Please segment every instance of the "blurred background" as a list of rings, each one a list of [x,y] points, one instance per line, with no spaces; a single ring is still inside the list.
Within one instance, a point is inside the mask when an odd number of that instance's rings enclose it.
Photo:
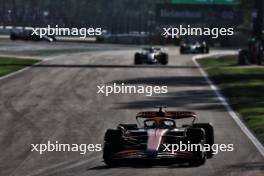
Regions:
[[[161,28],[167,26],[176,26],[181,24],[185,25],[189,24],[193,27],[234,27],[236,32],[234,37],[226,38],[211,39],[210,37],[206,39],[212,45],[231,46],[246,45],[248,37],[252,34],[253,26],[253,20],[256,9],[254,7],[257,1],[243,0],[201,0],[130,0],[63,0],[0,0],[0,18],[1,34],[9,32],[10,28],[15,27],[21,28],[26,27],[47,27],[47,25],[72,28],[73,27],[81,28],[82,27],[101,27],[104,31],[104,35],[99,40],[106,40],[115,43],[141,43],[166,44],[171,43],[178,44],[178,39],[172,40],[160,38]]]

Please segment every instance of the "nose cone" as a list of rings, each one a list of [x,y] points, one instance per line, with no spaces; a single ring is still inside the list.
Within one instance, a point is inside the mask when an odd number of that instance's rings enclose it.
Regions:
[[[150,129],[146,132],[148,132],[147,151],[147,154],[150,156],[154,157],[157,156],[158,151],[162,140],[163,135],[167,132],[167,129]]]
[[[154,53],[148,53],[147,58],[148,61],[150,61],[154,60]]]

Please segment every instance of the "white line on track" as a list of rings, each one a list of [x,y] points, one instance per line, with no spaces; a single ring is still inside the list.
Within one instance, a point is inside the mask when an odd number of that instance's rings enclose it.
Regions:
[[[193,57],[192,59],[195,64],[196,65],[210,87],[221,102],[229,114],[240,128],[251,141],[255,146],[263,157],[264,157],[264,148],[260,141],[255,137],[252,133],[241,120],[233,109],[229,104],[225,97],[220,93],[219,88],[215,85],[213,83],[210,79],[208,75],[203,69],[197,61],[197,59],[220,55],[223,55],[224,53],[222,54],[213,54],[204,56],[202,55],[198,55]],[[231,54],[235,54],[233,51],[232,53],[228,53]]]

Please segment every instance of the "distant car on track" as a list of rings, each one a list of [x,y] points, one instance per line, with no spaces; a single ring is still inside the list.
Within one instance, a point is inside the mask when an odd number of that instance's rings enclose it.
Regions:
[[[145,64],[143,63],[150,64],[157,64],[159,63],[163,65],[167,65],[168,63],[168,54],[166,53],[160,48],[148,47],[150,48],[143,48],[141,52],[137,52],[134,57],[134,62],[136,65],[141,64]]]
[[[46,41],[51,42],[56,41],[56,38],[54,36],[50,36],[46,35],[42,36],[42,37],[41,39],[40,35],[34,33],[33,35],[33,30],[29,29],[24,29],[22,30],[12,30],[10,33],[10,39],[13,40],[17,40],[34,41]]]
[[[192,43],[190,42],[182,42],[180,46],[180,54],[184,54],[193,53],[191,54],[200,53],[209,53],[209,47],[207,43],[205,41],[201,42],[196,41]]]
[[[205,163],[207,158],[211,158],[213,155],[213,150],[207,151],[202,150],[192,151],[178,151],[170,152],[164,150],[164,144],[178,144],[181,142],[185,144],[198,144],[202,146],[206,144],[211,147],[214,143],[214,133],[213,126],[208,123],[194,123],[197,117],[197,116],[194,112],[182,111],[163,111],[161,106],[159,111],[153,111],[139,112],[136,117],[138,124],[119,124],[116,129],[108,129],[105,134],[104,141],[103,158],[105,163],[110,166],[118,166],[122,163],[133,161],[143,161],[149,164],[155,163],[155,161],[160,161],[160,162],[173,164],[180,163],[188,163],[193,166],[199,166]],[[186,120],[189,120],[188,124]]]

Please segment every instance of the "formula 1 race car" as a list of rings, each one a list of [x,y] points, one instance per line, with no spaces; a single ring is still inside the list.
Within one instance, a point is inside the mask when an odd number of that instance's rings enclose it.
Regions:
[[[167,65],[168,63],[168,54],[161,50],[163,49],[159,48],[155,48],[151,47],[149,48],[143,48],[141,52],[137,52],[134,57],[134,62],[136,65],[139,64],[144,64],[142,63],[151,64],[157,64],[159,63],[163,65]]]
[[[193,43],[183,42],[180,46],[180,54],[196,53],[209,53],[209,47],[207,43],[205,42],[199,43],[201,42],[196,41]]]
[[[211,147],[214,143],[214,130],[211,124],[207,123],[194,123],[197,117],[194,112],[182,111],[168,111],[164,112],[160,106],[158,111],[139,112],[136,117],[138,124],[119,124],[116,129],[108,129],[105,134],[104,140],[103,157],[105,163],[109,166],[118,166],[121,164],[133,162],[139,163],[144,160],[144,164],[155,164],[156,162],[164,164],[188,163],[192,166],[199,166],[205,163],[207,158],[210,158],[214,155]],[[177,144],[193,144],[201,147],[196,150],[189,150],[192,148],[185,150],[177,150],[173,147],[168,151],[169,146],[174,146]],[[202,149],[205,145],[209,146],[207,150]]]
[[[12,30],[10,33],[10,39],[13,40],[17,40],[34,41],[46,41],[51,42],[56,41],[56,38],[53,36],[43,35],[45,36],[40,37],[40,35],[38,34],[33,34],[33,30],[31,29],[25,29],[21,30]]]

